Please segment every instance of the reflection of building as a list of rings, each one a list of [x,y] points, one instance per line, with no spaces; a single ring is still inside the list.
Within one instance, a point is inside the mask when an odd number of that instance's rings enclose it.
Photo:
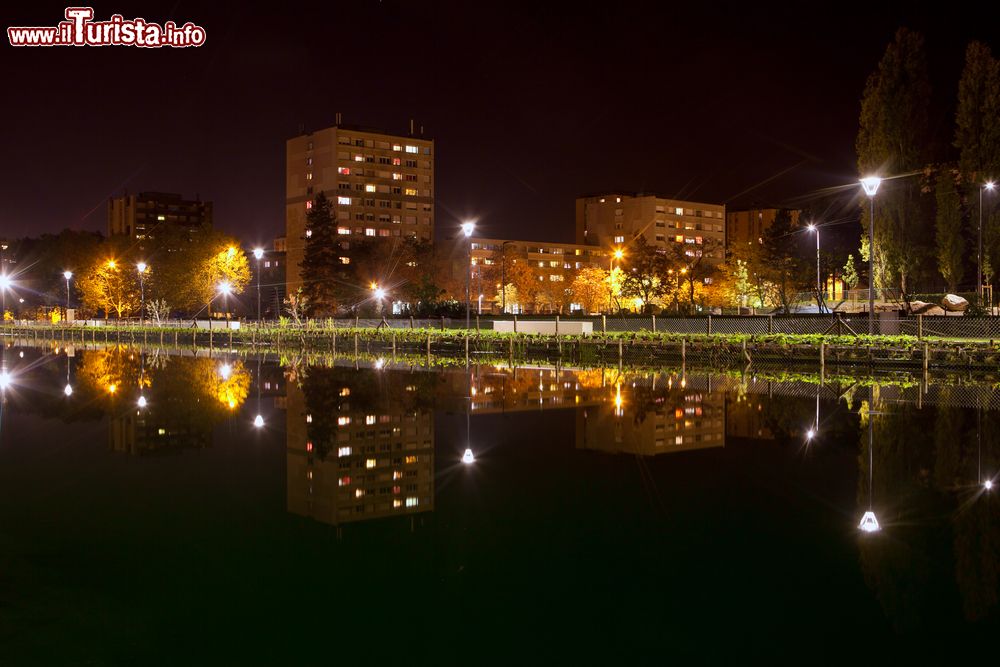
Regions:
[[[287,389],[287,506],[289,512],[335,525],[386,517],[432,511],[434,500],[434,440],[433,411],[428,409],[407,409],[403,400],[352,401],[351,375],[341,374],[339,410],[326,415],[310,415],[303,389],[290,382]],[[311,433],[330,433],[328,443],[312,439]],[[388,383],[398,379],[392,372],[383,376]],[[311,374],[336,371],[310,369]],[[409,384],[399,388],[406,393]]]
[[[126,235],[138,241],[155,238],[164,226],[172,226],[171,233],[175,237],[186,237],[188,242],[193,242],[199,233],[212,226],[212,203],[196,200],[184,200],[180,194],[152,192],[141,192],[136,195],[127,195],[111,198],[108,204],[108,236]]]
[[[415,135],[401,136],[365,129],[345,126],[339,125],[296,136],[286,142],[286,235],[288,242],[287,284],[291,293],[301,284],[300,267],[310,234],[306,224],[306,217],[316,195],[323,192],[330,201],[345,260],[349,258],[349,243],[370,238],[410,237],[432,241],[434,229],[434,160],[433,141]]]
[[[734,398],[728,402],[726,413],[726,434],[731,437],[757,439],[773,439],[774,435],[764,422],[763,401],[770,400],[759,396],[747,396]]]
[[[723,447],[725,443],[725,396],[693,390],[669,389],[651,390],[647,387],[634,388],[625,383],[610,390],[609,399],[599,406],[583,408],[577,411],[576,448],[615,453],[628,453],[646,456],[690,450]]]
[[[441,373],[437,390],[439,405],[455,410],[464,410],[467,398],[471,389],[471,409],[474,414],[564,408],[596,404],[603,399],[607,389],[602,389],[601,371],[542,369],[529,368],[499,369],[484,366],[476,368],[471,377],[463,373]]]
[[[762,243],[765,231],[772,225],[780,209],[776,208],[750,208],[739,210],[729,210],[726,215],[726,235],[729,246],[737,244]],[[798,226],[800,210],[789,210],[792,226]]]
[[[179,405],[171,406],[161,406],[153,403],[142,409],[130,409],[121,414],[112,414],[109,418],[109,446],[112,450],[133,455],[145,455],[190,449],[199,449],[211,446],[212,442],[211,426],[191,418],[191,410],[180,404],[189,400],[189,395],[172,399]]]
[[[700,203],[662,198],[654,195],[630,195],[613,193],[576,199],[576,242],[606,248],[625,245],[641,234],[651,246],[664,249],[683,243],[688,254],[701,253],[706,241],[717,242],[717,248],[704,256],[713,263],[723,260],[723,248],[726,238],[724,205]]]

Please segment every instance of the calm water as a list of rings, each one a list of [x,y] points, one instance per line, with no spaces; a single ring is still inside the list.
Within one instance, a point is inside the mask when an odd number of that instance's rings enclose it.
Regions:
[[[1000,466],[1000,415],[994,386],[946,377],[925,388],[912,382],[778,382],[752,376],[491,367],[432,370],[338,359],[332,366],[237,357],[176,356],[135,348],[95,351],[7,347],[0,427],[0,664],[235,664],[650,663],[766,659],[789,661],[987,655],[997,652],[1000,521],[997,493],[983,488]],[[857,524],[870,509],[881,529],[867,534]]]

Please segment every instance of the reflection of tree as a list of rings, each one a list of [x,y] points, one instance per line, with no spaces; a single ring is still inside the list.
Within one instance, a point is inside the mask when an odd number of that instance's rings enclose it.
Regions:
[[[997,504],[993,494],[983,494],[973,500],[971,505],[960,510],[955,520],[954,537],[956,580],[962,597],[964,614],[968,620],[977,620],[986,616],[997,604],[998,580],[998,564],[1000,560],[1000,523],[996,519]]]
[[[89,351],[84,353],[77,367],[77,377],[84,388],[96,395],[115,395],[130,388],[140,388],[140,381],[144,387],[150,385],[150,376],[142,372],[142,355],[136,350],[122,346],[118,346],[98,351]]]

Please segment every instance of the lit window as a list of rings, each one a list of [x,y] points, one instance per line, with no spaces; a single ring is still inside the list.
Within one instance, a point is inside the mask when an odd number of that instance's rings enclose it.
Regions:
[[[338,167],[338,174],[343,175],[350,175],[352,170],[348,167]]]
[[[339,394],[341,397],[345,397],[350,395],[350,388],[348,387],[344,387],[340,390]]]
[[[617,245],[618,244],[624,243],[625,238],[623,235],[619,235],[614,237],[614,241]]]
[[[367,415],[365,419],[366,426],[367,425],[372,425],[376,423],[376,419],[375,415]]]
[[[350,456],[352,452],[351,447],[340,447],[338,450],[338,457]]]
[[[351,418],[347,416],[342,416],[338,418],[338,425],[341,426],[349,425],[351,422]]]
[[[397,480],[402,478],[403,477],[402,472],[397,470],[398,471],[393,471],[393,480]]]
[[[306,415],[306,423],[312,423],[313,419],[311,414],[307,414],[309,415]]]
[[[406,507],[413,507],[418,505],[418,498],[414,497],[407,497],[405,503]]]
[[[366,464],[366,468],[370,469],[375,467],[376,465],[376,459],[366,459],[365,466]]]
[[[405,457],[405,463],[408,464],[416,463],[418,459],[417,456],[413,455],[409,455]]]
[[[307,201],[306,204],[306,210],[311,210],[313,207],[313,202],[311,201]]]
[[[350,228],[344,227],[339,227],[338,226],[337,231],[339,235],[349,235],[351,232]]]
[[[359,488],[355,490],[355,498],[359,498],[363,497],[365,493],[363,489]]]
[[[703,242],[703,237],[699,236],[695,237],[695,243],[698,244],[702,244]]]
[[[376,192],[376,185],[372,184],[366,184],[365,187],[365,191],[368,192]]]
[[[340,263],[346,265],[346,264],[350,264],[350,259],[349,257],[341,256],[339,259]]]
[[[307,172],[306,176],[306,180],[312,180],[313,178],[313,173],[311,172]]]
[[[350,205],[351,203],[351,198],[349,197],[342,196],[338,196],[337,201],[338,199],[338,205]]]
[[[398,508],[402,506],[402,501],[398,499],[394,499],[393,502],[393,506],[394,508]]]
[[[306,238],[311,238],[312,236],[312,231],[311,229],[307,229],[305,233]]]
[[[415,154],[419,152],[417,146],[415,146],[407,145],[405,149],[407,153],[410,153]]]
[[[307,441],[306,446],[306,451],[308,452],[312,452],[313,450],[313,444],[311,441]]]
[[[395,180],[402,180],[402,174],[395,172],[393,173],[392,174],[392,179]]]
[[[264,268],[270,268],[271,264],[271,263],[269,260],[264,262]]]
[[[684,242],[684,238],[682,235],[678,235],[674,237],[675,242],[679,243],[683,243]]]
[[[398,144],[394,144],[392,148],[393,151],[398,151],[402,150],[402,146]]]
[[[401,159],[399,158],[393,158],[392,161],[392,165],[395,166],[400,166],[401,164]]]
[[[351,479],[349,476],[345,476],[338,479],[338,486],[346,486],[350,484],[351,483]]]
[[[416,196],[417,194],[417,190],[413,188],[406,188],[404,192],[408,196]]]
[[[365,228],[365,235],[368,236],[374,237],[376,234],[376,230],[373,228]]]
[[[355,162],[362,162],[365,160],[364,159],[363,155],[359,154],[355,154],[353,158]]]
[[[675,214],[678,215],[683,215],[684,213],[684,209],[682,208],[675,208]]]
[[[165,221],[166,219],[167,218],[163,215],[158,215],[157,218],[158,221]]]
[[[387,229],[380,229],[377,234],[381,237],[387,237],[391,235],[391,230]]]

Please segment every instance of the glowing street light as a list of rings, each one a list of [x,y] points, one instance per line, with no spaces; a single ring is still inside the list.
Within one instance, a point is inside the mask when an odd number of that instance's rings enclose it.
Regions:
[[[811,441],[816,435],[816,431],[814,429],[810,428],[806,433],[806,439],[807,441]]]
[[[815,233],[816,237],[816,270],[817,300],[818,312],[822,312],[822,304],[823,300],[822,295],[820,259],[820,238],[819,227],[814,223],[810,223],[807,227],[808,231]]]
[[[141,296],[140,309],[140,324],[144,327],[144,316],[145,312],[144,301],[144,275],[147,269],[147,264],[141,261],[136,264],[139,276]]]
[[[996,184],[992,181],[987,181],[979,190],[979,217],[978,234],[977,257],[977,294],[982,305],[983,287],[982,258],[982,239],[983,205],[983,194],[984,190],[993,191]]]
[[[880,529],[880,525],[874,512],[869,510],[865,512],[858,526],[861,531],[868,533],[878,532]]]
[[[230,316],[228,309],[228,297],[232,290],[232,284],[228,281],[222,281],[218,287],[219,292],[223,297],[224,306],[226,313],[226,329],[229,330]],[[231,247],[230,250],[234,250]]]
[[[255,418],[253,423],[256,428],[262,428],[264,425],[264,420],[262,416],[263,415],[258,414]]]
[[[66,286],[67,302],[66,301],[67,317],[70,306],[70,281],[73,276],[72,272],[68,270],[63,272],[63,276],[66,282]]]
[[[254,257],[257,261],[257,314],[258,326],[261,320],[261,260],[264,254],[264,250],[262,248],[258,247],[253,250]]]
[[[147,400],[144,396],[140,395],[137,401],[137,404],[139,408],[145,408],[147,405]]]
[[[470,313],[471,297],[470,293],[471,275],[471,238],[475,228],[475,221],[466,221],[461,224],[462,231],[468,241],[467,252],[467,265],[466,288],[465,293],[466,299],[466,330],[470,329]]]
[[[475,457],[471,449],[472,448],[466,448],[461,459],[462,463],[467,464],[471,464],[475,462]]]
[[[64,388],[63,392],[66,397],[70,397],[73,393],[73,389],[71,385],[67,383]]]
[[[374,291],[374,296],[380,303],[384,298],[386,294],[385,289],[381,288],[376,288]]]
[[[870,201],[869,240],[869,335],[874,335],[874,236],[875,214],[875,197],[881,183],[882,179],[876,176],[868,176],[860,180],[865,193],[869,197]]]
[[[984,482],[983,486],[984,486],[985,490],[990,491],[993,487],[993,482],[990,478]]]
[[[609,293],[609,312],[612,308],[613,288],[613,281],[614,263],[617,259],[620,263],[624,256],[624,252],[622,248],[616,248],[612,253],[609,265],[609,275],[608,279]]]
[[[6,371],[2,371],[0,374],[0,390],[4,390],[8,388],[12,382],[11,375]]]

